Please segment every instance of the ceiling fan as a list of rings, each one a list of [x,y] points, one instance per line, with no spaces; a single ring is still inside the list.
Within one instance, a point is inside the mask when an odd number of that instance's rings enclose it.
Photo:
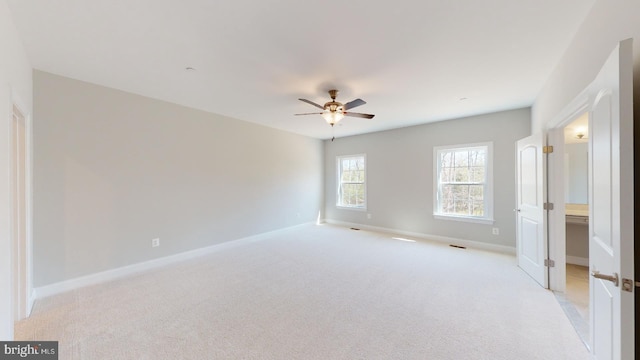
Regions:
[[[320,105],[309,100],[300,98],[299,100],[314,106],[323,110],[323,112],[294,114],[297,115],[307,115],[320,114],[332,127],[341,120],[345,116],[357,117],[369,119],[373,118],[375,116],[371,114],[348,112],[346,111],[365,104],[367,103],[359,98],[344,104],[340,103],[335,100],[339,90],[329,90],[329,94],[332,100],[324,104],[324,106]]]

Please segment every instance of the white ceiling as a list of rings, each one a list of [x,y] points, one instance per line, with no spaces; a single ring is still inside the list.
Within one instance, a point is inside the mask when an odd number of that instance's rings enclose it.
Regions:
[[[392,1],[336,0],[313,1],[297,0],[119,0],[101,1],[79,0],[7,0],[34,68],[61,75],[176,103],[321,139],[331,138],[331,130],[320,115],[297,117],[291,114],[318,110],[296,99],[303,97],[321,104],[329,100],[327,89],[338,88],[341,103],[362,97],[368,103],[352,111],[377,114],[373,120],[346,117],[336,129],[336,136],[345,136],[515,108],[530,106],[595,0],[402,0]]]

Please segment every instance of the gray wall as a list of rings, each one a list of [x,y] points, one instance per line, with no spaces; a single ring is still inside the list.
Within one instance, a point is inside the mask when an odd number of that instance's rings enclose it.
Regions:
[[[325,203],[326,219],[418,233],[443,236],[515,247],[515,217],[513,210],[515,203],[515,141],[530,134],[530,109],[526,108],[374,133],[337,139],[333,142],[325,140]],[[483,142],[492,141],[494,146],[494,225],[489,225],[433,219],[433,147],[438,146]],[[367,153],[367,212],[336,208],[336,156]],[[492,227],[500,228],[500,235],[492,235]],[[367,218],[368,212],[373,218]]]
[[[568,174],[564,174],[567,178],[566,202],[580,204],[588,204],[588,143],[578,143],[576,144],[565,144],[564,147],[565,152],[568,156],[568,162],[567,166],[568,170]]]
[[[566,223],[566,255],[571,256],[587,259],[589,258],[589,228],[588,224],[582,224]]]
[[[9,187],[10,171],[10,128],[7,119],[11,118],[13,102],[18,101],[25,115],[29,116],[32,111],[32,88],[31,67],[16,28],[12,20],[10,11],[5,0],[0,0],[0,117],[2,125],[0,129],[0,290],[0,339],[7,340],[13,340],[13,313],[11,305],[12,301],[12,276],[11,261],[12,251],[10,221],[11,208],[10,207],[12,194]]]
[[[321,141],[96,85],[35,71],[34,76],[34,139],[35,145],[34,202],[34,231],[35,287],[77,277],[316,220],[323,205],[323,157]],[[151,249],[151,238],[160,237],[160,247]]]

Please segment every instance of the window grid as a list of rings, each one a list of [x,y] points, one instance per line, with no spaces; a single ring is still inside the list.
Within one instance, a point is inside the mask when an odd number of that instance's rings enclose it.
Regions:
[[[437,190],[436,215],[458,216],[484,219],[490,217],[486,196],[488,183],[487,172],[489,161],[488,157],[489,152],[488,146],[452,147],[437,151]]]
[[[366,206],[366,185],[365,181],[366,173],[365,157],[362,154],[361,156],[338,157],[338,192],[337,206],[344,207],[364,209]]]

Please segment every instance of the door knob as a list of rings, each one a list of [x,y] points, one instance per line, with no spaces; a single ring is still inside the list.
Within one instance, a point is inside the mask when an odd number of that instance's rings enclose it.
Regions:
[[[599,271],[593,270],[590,275],[596,278],[613,282],[616,287],[619,285],[619,279],[618,275],[615,271],[613,275],[608,275],[600,274]]]

